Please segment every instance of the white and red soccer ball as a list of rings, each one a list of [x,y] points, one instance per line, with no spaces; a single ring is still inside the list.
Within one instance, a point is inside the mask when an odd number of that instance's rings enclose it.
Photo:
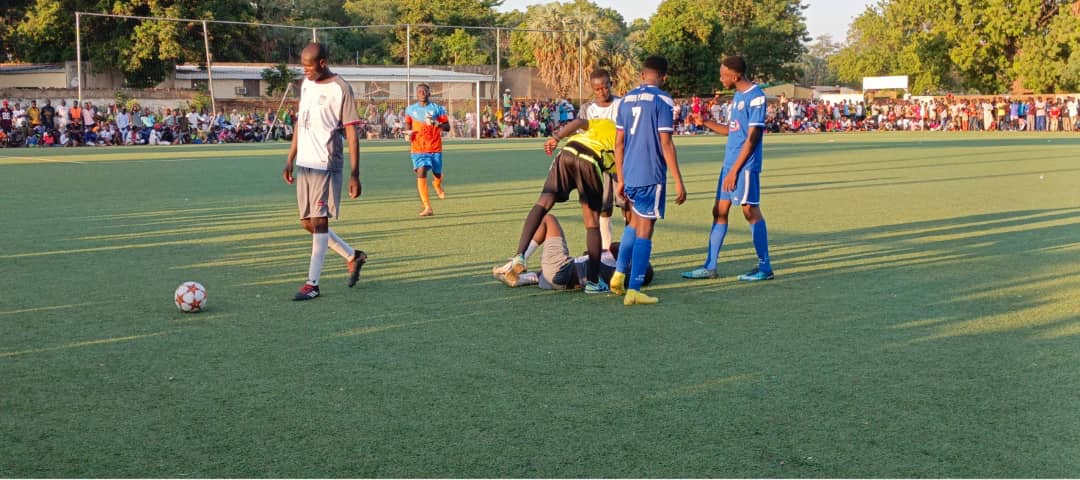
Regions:
[[[206,289],[200,283],[192,281],[188,281],[181,284],[175,291],[174,300],[175,304],[182,312],[189,313],[193,313],[198,312],[205,308],[207,297]]]

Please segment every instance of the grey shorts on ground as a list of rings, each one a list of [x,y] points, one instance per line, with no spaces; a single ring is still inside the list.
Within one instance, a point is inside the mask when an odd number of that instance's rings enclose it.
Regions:
[[[557,290],[563,290],[567,288],[574,276],[574,259],[570,256],[566,241],[561,237],[551,237],[544,241],[541,264],[541,271],[539,277],[539,285],[540,289]]]
[[[297,166],[295,179],[297,187],[297,203],[301,219],[323,217],[338,218],[338,206],[340,202],[343,176],[341,171],[326,171]]]

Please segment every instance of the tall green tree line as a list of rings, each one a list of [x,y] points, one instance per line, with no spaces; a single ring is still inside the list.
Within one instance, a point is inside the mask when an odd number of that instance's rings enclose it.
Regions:
[[[1041,92],[1072,91],[1080,90],[1080,2],[1073,0],[970,0],[951,2],[928,0],[885,0],[869,7],[853,21],[848,33],[847,45],[829,60],[843,82],[857,82],[864,76],[887,75],[910,75],[913,93],[928,94],[956,91],[987,94],[1008,92],[1018,79],[1026,88]]]
[[[503,66],[535,66],[562,96],[576,91],[578,61],[589,70],[597,66],[613,71],[618,89],[634,87],[641,58],[652,53],[666,55],[672,64],[669,88],[678,94],[705,93],[718,87],[719,60],[729,54],[745,54],[750,60],[752,77],[765,81],[795,80],[801,75],[806,31],[802,0],[663,1],[653,18],[628,24],[619,13],[586,0],[576,0],[533,5],[524,11],[498,12],[501,0],[102,0],[9,0],[0,20],[0,52],[11,60],[27,62],[60,62],[74,59],[74,11],[279,24],[314,27],[363,25],[367,28],[322,30],[319,38],[332,44],[333,63],[390,64],[437,64],[460,65],[492,64],[498,55]],[[129,86],[146,87],[162,81],[176,63],[204,63],[201,22],[147,22],[83,17],[83,57],[97,69],[114,68],[122,72]],[[213,61],[297,63],[299,50],[311,37],[311,30],[273,29],[216,24],[210,27]],[[436,27],[502,27],[499,42],[491,30]],[[562,30],[567,32],[516,31],[512,29]],[[409,23],[413,28],[394,26]]]

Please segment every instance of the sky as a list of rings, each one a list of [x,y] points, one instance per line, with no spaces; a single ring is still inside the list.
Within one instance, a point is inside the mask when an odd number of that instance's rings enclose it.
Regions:
[[[832,35],[834,41],[840,42],[846,38],[847,28],[853,18],[861,13],[867,6],[877,2],[873,0],[803,0],[808,7],[804,12],[810,37],[815,38],[823,34]],[[598,5],[619,11],[628,23],[637,18],[643,18],[648,19],[655,11],[661,0],[592,0]],[[547,3],[551,1],[521,0],[505,0],[499,11],[524,10],[529,5]]]

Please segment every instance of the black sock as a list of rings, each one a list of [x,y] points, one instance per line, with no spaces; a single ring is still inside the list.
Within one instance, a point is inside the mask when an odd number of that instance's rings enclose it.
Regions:
[[[586,228],[587,234],[586,240],[588,253],[587,280],[593,283],[597,283],[599,279],[599,275],[601,251],[601,234],[598,227]]]
[[[533,206],[524,223],[516,254],[524,254],[547,212],[545,208],[538,204]]]

